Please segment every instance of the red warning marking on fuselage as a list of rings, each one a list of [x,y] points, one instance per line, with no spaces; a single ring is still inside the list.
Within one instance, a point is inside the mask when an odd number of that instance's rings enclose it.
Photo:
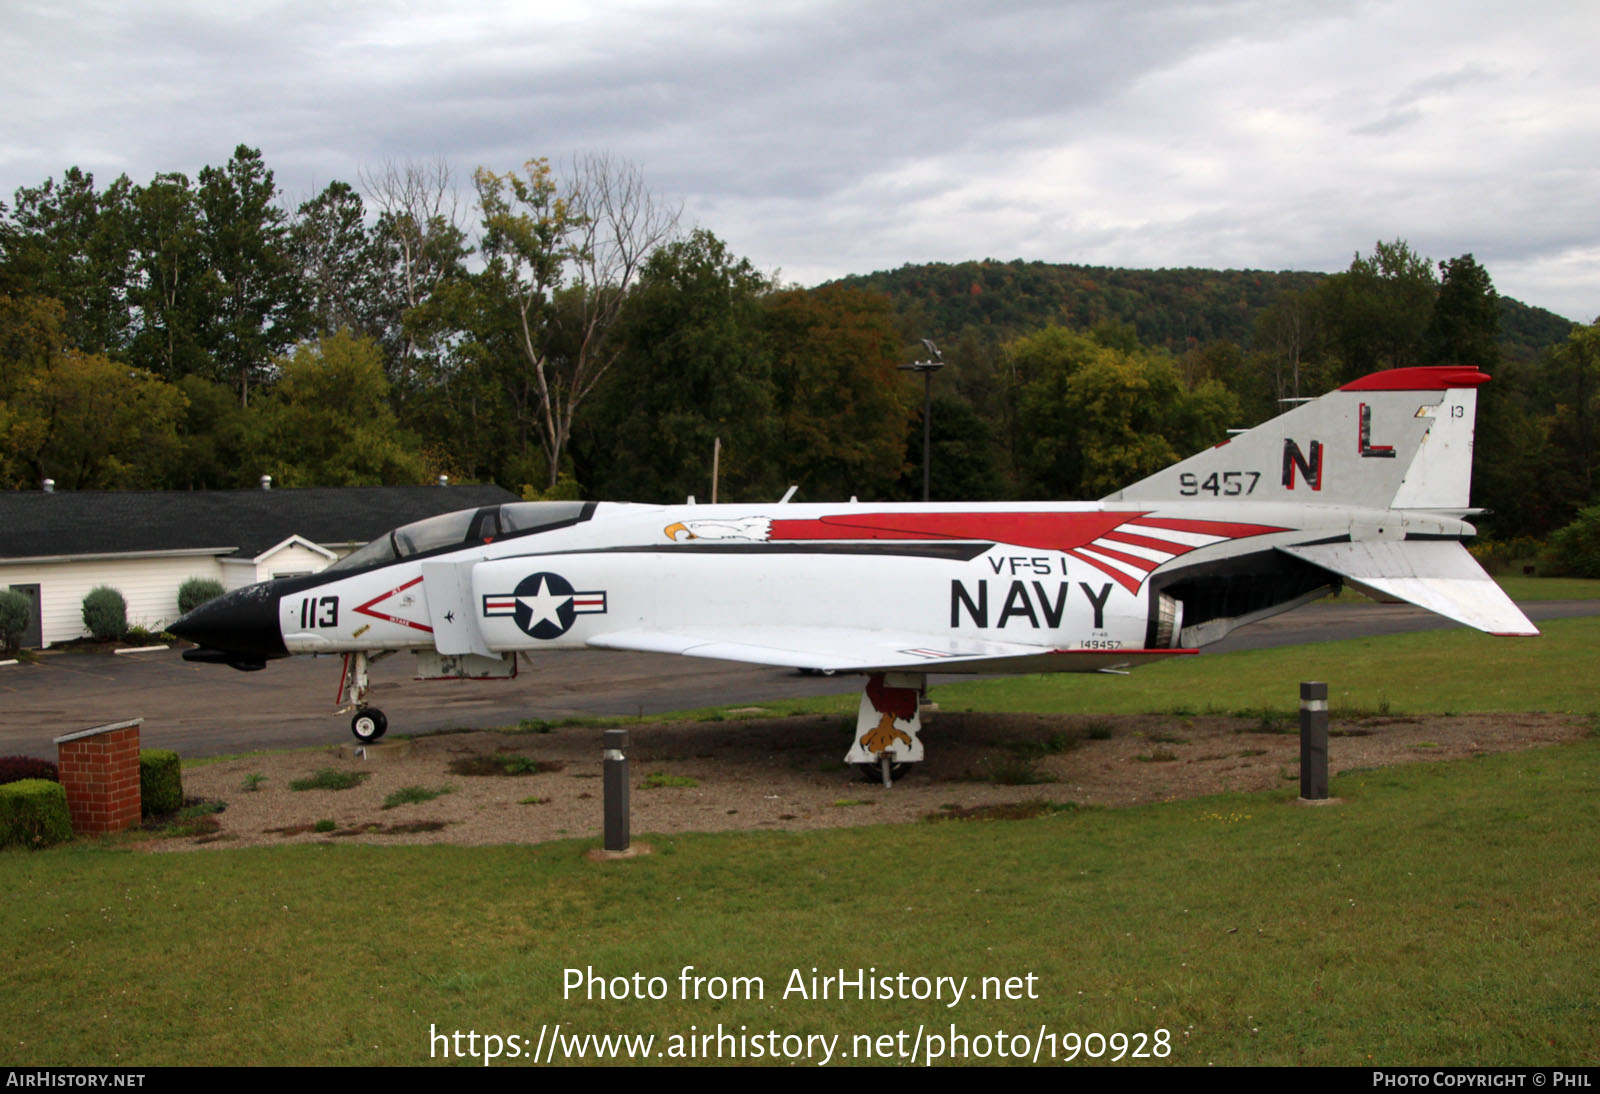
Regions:
[[[420,576],[395,588],[383,593],[356,607],[355,611],[378,619],[408,627],[427,633],[433,633],[433,628],[426,624],[375,610],[375,606],[404,591],[421,583],[424,579]]]

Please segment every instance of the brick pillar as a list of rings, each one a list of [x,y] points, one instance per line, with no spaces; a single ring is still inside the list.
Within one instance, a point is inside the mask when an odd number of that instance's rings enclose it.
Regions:
[[[74,833],[78,835],[117,832],[138,824],[141,816],[140,753],[140,719],[100,726],[55,738],[58,749],[58,776],[65,790]]]

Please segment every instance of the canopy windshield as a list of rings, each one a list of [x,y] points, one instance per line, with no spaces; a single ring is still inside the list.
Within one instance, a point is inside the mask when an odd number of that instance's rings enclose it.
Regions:
[[[446,548],[491,542],[497,537],[534,532],[551,527],[569,524],[581,518],[587,503],[582,502],[523,502],[443,514],[408,524],[383,535],[330,566],[327,570],[350,570],[368,567]]]

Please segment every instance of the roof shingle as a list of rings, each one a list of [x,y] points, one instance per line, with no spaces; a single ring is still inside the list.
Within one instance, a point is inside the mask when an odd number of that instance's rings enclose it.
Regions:
[[[253,557],[296,533],[317,544],[364,543],[397,526],[442,513],[518,501],[519,497],[496,485],[388,486],[180,492],[128,491],[0,492],[0,559],[231,547],[238,556]]]

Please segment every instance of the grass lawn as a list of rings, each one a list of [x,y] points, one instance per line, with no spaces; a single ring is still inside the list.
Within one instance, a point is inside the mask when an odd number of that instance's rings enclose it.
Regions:
[[[980,678],[933,687],[929,695],[946,711],[977,710],[1046,713],[1223,713],[1298,710],[1298,682],[1314,679],[1329,683],[1330,705],[1336,713],[1462,713],[1476,711],[1600,713],[1599,663],[1600,617],[1545,621],[1537,638],[1498,638],[1464,628],[1230,653],[1176,657],[1145,666],[1125,676],[1105,674],[1063,674]],[[769,702],[760,709],[774,713],[854,713],[860,697],[851,694]],[[688,713],[701,719],[727,716],[714,708]]]
[[[1343,805],[1308,810],[1281,793],[1184,801],[1125,811],[1077,810],[1029,821],[945,823],[815,833],[656,837],[653,857],[592,864],[575,843],[485,849],[306,847],[158,856],[96,846],[0,855],[5,966],[1,1062],[10,1064],[417,1063],[429,1060],[430,1028],[531,1037],[559,1022],[568,1034],[655,1033],[664,1052],[670,1035],[723,1028],[850,1039],[910,1030],[1169,1034],[1174,1064],[1597,1063],[1600,981],[1592,934],[1600,891],[1592,850],[1600,822],[1600,740],[1543,751],[1355,774],[1334,781]],[[963,1002],[783,997],[796,969],[808,984],[811,972],[970,978]],[[662,1001],[562,998],[566,968],[612,977],[662,977]],[[763,986],[761,999],[682,1000],[682,967]],[[1033,979],[1033,999],[973,999],[983,977]]]
[[[1170,1045],[1167,1062],[1185,1064],[1600,1064],[1600,738],[1533,752],[1365,772],[1335,778],[1333,807],[1293,805],[1288,792],[1236,795],[1123,810],[1075,809],[1025,821],[949,822],[798,833],[635,837],[655,845],[655,855],[596,864],[584,858],[590,843],[496,848],[307,846],[150,855],[123,840],[0,853],[0,1065],[410,1064],[430,1062],[430,1032],[526,1037],[643,1033],[666,1063],[720,1029],[837,1061],[903,1033],[966,1037],[988,1059],[1041,1042],[1060,1059],[1088,1033],[1133,1035],[1146,1051]],[[1129,677],[999,679],[939,689],[946,709],[1171,710],[1294,708],[1296,680],[1328,679],[1337,703],[1394,710],[1595,710],[1600,620],[1554,621],[1542,639],[1496,640],[1460,630],[1169,661]],[[966,978],[964,999],[812,998],[784,991],[817,976]],[[568,968],[607,978],[660,977],[663,999],[563,997]],[[685,998],[681,969],[761,997]]]
[[[1484,711],[1595,712],[1600,707],[1600,617],[1545,621],[1537,638],[1498,638],[1465,628],[1231,653],[1170,658],[1123,676],[1061,674],[1008,679],[988,678],[936,688],[933,695],[946,710],[997,709],[1032,712],[1197,713],[1271,709],[1289,711],[1298,709],[1298,681],[1313,680],[1328,682],[1330,707],[1336,712],[1445,713]]]
[[[1600,599],[1600,580],[1575,578],[1540,578],[1507,575],[1495,579],[1515,601],[1530,601],[1560,599]]]

